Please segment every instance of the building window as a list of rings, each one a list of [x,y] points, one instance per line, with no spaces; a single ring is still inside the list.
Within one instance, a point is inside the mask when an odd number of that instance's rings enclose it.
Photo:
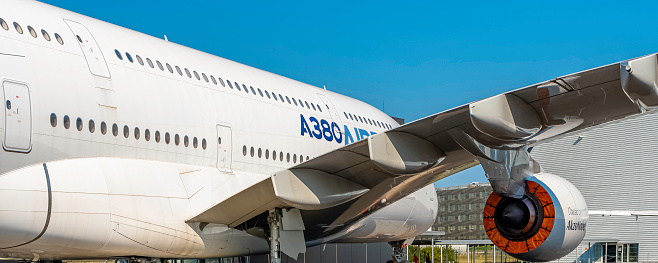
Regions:
[[[455,216],[448,216],[448,222],[454,222],[455,220]]]
[[[449,211],[451,212],[455,211],[455,205],[454,204],[450,204],[449,207]]]
[[[466,210],[466,206],[465,204],[461,204],[459,205],[458,206],[458,210],[461,211]]]
[[[445,212],[446,208],[445,210],[445,206],[440,206],[439,209],[440,212]]]
[[[466,215],[459,215],[459,220],[460,222],[465,221],[466,221]]]
[[[461,193],[459,196],[459,200],[464,200],[465,198],[465,193]]]
[[[454,195],[449,195],[448,198],[448,200],[455,200],[456,196]]]
[[[475,203],[471,203],[469,207],[470,210],[474,210],[477,209],[477,204]]]
[[[445,196],[441,195],[440,197],[439,195],[439,201],[445,201]]]
[[[477,220],[477,215],[473,214],[470,214],[469,217],[469,221],[473,221]]]
[[[477,196],[477,194],[475,193],[469,193],[469,198],[476,198]]]

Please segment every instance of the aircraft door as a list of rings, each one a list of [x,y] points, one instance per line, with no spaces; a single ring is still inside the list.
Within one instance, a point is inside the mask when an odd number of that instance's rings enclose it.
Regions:
[[[29,89],[25,84],[9,81],[4,81],[3,86],[5,102],[5,128],[4,147],[6,151],[27,152],[31,151],[31,133],[32,129],[31,114],[31,106]]]
[[[87,62],[90,71],[93,75],[101,77],[110,78],[110,73],[107,65],[103,55],[97,43],[88,29],[83,25],[77,22],[67,19],[63,19],[76,37],[76,41],[80,46]]]
[[[328,97],[322,94],[318,93],[318,95],[321,99],[324,105],[324,107],[321,106],[323,105],[320,105],[323,109],[329,111],[329,113],[332,119],[332,121],[339,125],[339,127],[343,127],[343,125],[339,113],[331,102]]]
[[[230,127],[225,125],[217,125],[217,168],[223,171],[231,171],[232,153],[232,132]]]

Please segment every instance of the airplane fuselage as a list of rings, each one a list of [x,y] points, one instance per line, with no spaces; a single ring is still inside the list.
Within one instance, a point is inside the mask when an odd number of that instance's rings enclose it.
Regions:
[[[0,18],[4,21],[0,30],[0,69],[5,109],[0,118],[3,149],[0,154],[0,207],[0,256],[28,258],[82,258],[133,255],[156,257],[202,257],[240,255],[267,252],[266,240],[226,226],[212,225],[205,227],[185,221],[208,207],[212,201],[232,194],[231,190],[256,183],[276,172],[301,163],[335,149],[399,126],[392,118],[370,105],[342,95],[81,15],[34,1],[11,0],[0,3]],[[307,245],[325,242],[380,242],[410,238],[427,229],[433,221],[436,212],[434,188],[429,186],[353,224],[335,227],[324,233],[326,226],[307,225]],[[18,177],[35,182],[31,187],[23,188],[2,182]],[[215,182],[212,189],[194,183],[197,179]],[[38,200],[27,204],[19,200]]]

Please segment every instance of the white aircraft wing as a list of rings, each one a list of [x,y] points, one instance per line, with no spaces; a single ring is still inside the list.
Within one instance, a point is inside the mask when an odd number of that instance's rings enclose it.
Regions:
[[[421,119],[330,152],[286,170],[274,174],[269,178],[225,200],[221,200],[188,221],[226,224],[234,226],[275,207],[289,207],[307,211],[327,211],[315,217],[330,228],[352,222],[425,186],[450,175],[479,164],[483,160],[493,160],[496,149],[525,149],[569,133],[645,112],[658,105],[657,55],[653,54],[557,78],[458,107]]]

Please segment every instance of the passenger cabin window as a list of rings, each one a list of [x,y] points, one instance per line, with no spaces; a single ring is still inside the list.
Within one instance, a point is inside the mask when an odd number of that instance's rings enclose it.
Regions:
[[[181,76],[183,75],[182,70],[179,68],[181,67],[175,66],[175,68],[178,74]]]
[[[168,144],[170,143],[170,136],[169,132],[166,132],[165,135],[165,143]]]
[[[144,138],[146,141],[150,141],[150,130],[148,129],[146,129],[144,133]]]
[[[160,133],[157,129],[156,131],[155,134],[155,139],[156,143],[159,143],[161,138]]]
[[[42,30],[41,31],[42,35],[47,41],[51,41],[51,37],[50,36],[47,32],[48,31]]]
[[[192,77],[190,72],[186,67],[184,70],[186,74],[188,77],[189,78],[191,78]]]
[[[180,143],[180,138],[179,134],[175,134],[174,141],[175,145],[179,145]]]
[[[50,118],[50,123],[52,127],[56,127],[57,125],[57,117],[55,113],[51,113]]]
[[[101,123],[101,131],[102,135],[105,135],[107,132],[107,125],[103,120]]]
[[[193,140],[193,147],[196,149],[198,146],[198,141],[197,137],[194,137]]]
[[[184,137],[184,146],[187,147],[189,146],[189,138],[186,134]]]
[[[151,59],[149,58],[146,59],[148,65],[152,68],[154,68],[154,65]]]
[[[31,35],[35,38],[37,38],[37,34],[35,30],[30,26],[28,26],[28,30],[30,34]]]
[[[124,125],[123,132],[124,137],[127,138],[129,137],[129,127],[126,125]]]
[[[134,132],[134,136],[136,140],[139,140],[140,136],[140,131],[138,127],[135,127]]]
[[[88,128],[90,133],[94,133],[95,131],[95,122],[93,120],[89,120]]]
[[[169,72],[172,73],[174,72],[173,69],[169,63],[166,63],[166,66]]]
[[[64,126],[65,129],[69,129],[70,127],[70,117],[67,115],[65,115],[63,120]]]
[[[200,80],[200,78],[199,74],[195,71],[193,71],[194,74],[196,79],[199,80]]]
[[[116,49],[115,48],[115,53],[117,57],[121,60],[123,60],[123,58],[121,52],[120,52]]]
[[[205,138],[203,139],[202,140],[202,148],[205,150],[207,146],[207,143]]]
[[[64,45],[64,42],[62,37],[57,33],[55,33],[55,39],[57,40],[60,45]]]
[[[113,136],[116,136],[114,137],[118,136],[118,126],[115,122],[112,127],[112,132]]]
[[[133,63],[134,61],[131,55],[127,52],[125,54],[127,59],[128,59],[129,62]]]
[[[4,19],[0,18],[0,25],[4,30],[8,31],[9,29],[8,25]]]
[[[161,62],[156,60],[156,63],[158,67],[161,71],[164,71],[164,68]]]
[[[144,65],[144,61],[142,59],[139,55],[136,55],[136,58],[139,64],[143,66]]]

